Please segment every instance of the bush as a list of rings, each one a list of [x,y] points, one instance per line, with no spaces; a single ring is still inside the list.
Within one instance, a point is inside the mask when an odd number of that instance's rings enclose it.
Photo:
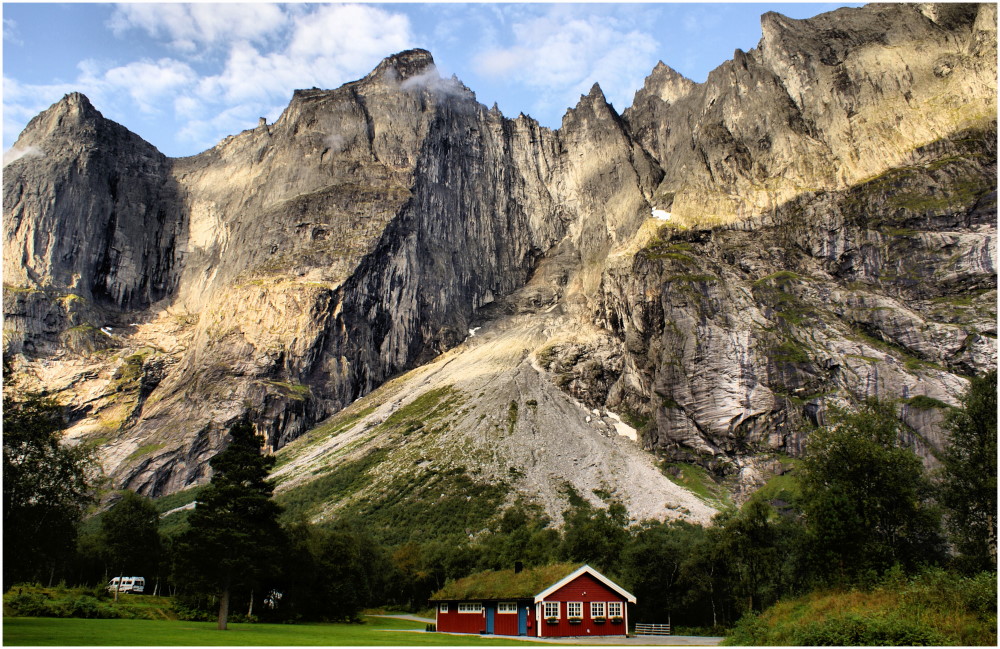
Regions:
[[[51,617],[50,598],[42,593],[36,592],[22,592],[14,593],[13,588],[4,598],[4,605],[10,612],[13,616],[36,617]]]
[[[72,600],[66,608],[67,613],[66,617],[111,619],[120,617],[119,612],[114,608],[106,604],[102,604],[97,598],[89,595],[82,595]]]
[[[983,617],[992,615],[995,619],[997,612],[997,572],[983,572],[965,579],[965,586],[962,590],[963,602],[968,610]]]
[[[430,633],[436,632],[436,624],[434,623],[430,623],[426,625],[426,632],[432,632]]]
[[[831,616],[821,621],[808,623],[793,631],[793,644],[809,646],[936,646],[948,644],[946,638],[936,630],[914,619],[906,619],[894,616],[875,618],[850,613]]]

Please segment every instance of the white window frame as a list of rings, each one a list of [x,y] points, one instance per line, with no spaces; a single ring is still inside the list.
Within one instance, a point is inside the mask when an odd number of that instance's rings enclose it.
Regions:
[[[439,608],[440,613],[447,614],[449,611],[449,605],[447,602],[444,602],[440,603]]]
[[[483,611],[482,602],[460,602],[458,605],[458,613],[463,614],[482,614]]]
[[[567,618],[583,618],[583,602],[576,601],[574,602],[567,602]]]
[[[561,610],[560,601],[543,601],[544,607],[544,619],[553,618],[557,619],[561,618],[560,612]],[[552,608],[550,607],[554,607],[554,615],[552,612]]]
[[[622,602],[608,602],[608,617],[623,617]],[[617,610],[617,613],[612,611]]]
[[[497,614],[517,614],[517,606],[516,602],[498,602],[497,607]]]
[[[605,608],[606,610],[605,602],[590,602],[590,617],[593,618],[601,617],[605,617]]]

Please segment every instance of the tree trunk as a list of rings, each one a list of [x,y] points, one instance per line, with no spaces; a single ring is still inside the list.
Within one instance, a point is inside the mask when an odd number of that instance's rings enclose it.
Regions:
[[[254,592],[251,588],[248,612],[247,614],[248,622],[252,616],[253,607],[254,599]]]
[[[230,594],[228,586],[222,591],[220,599],[217,630],[227,630],[227,626],[229,607],[229,600]]]

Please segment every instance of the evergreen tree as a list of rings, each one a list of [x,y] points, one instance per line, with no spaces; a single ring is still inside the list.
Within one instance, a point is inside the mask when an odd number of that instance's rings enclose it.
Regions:
[[[964,407],[949,414],[946,426],[949,431],[949,445],[942,458],[945,468],[941,492],[941,500],[947,511],[946,521],[953,541],[960,554],[959,563],[968,570],[997,570],[997,374],[994,369],[984,376],[973,379],[962,400]]]
[[[58,566],[73,553],[79,524],[86,507],[92,500],[92,491],[88,481],[89,454],[81,448],[64,446],[60,441],[60,432],[63,428],[62,407],[54,400],[34,394],[17,395],[15,386],[7,384],[3,392],[3,586],[5,590],[17,581],[40,580],[47,575],[50,582]]]
[[[832,426],[815,431],[808,440],[802,479],[804,513],[815,573],[822,580],[851,582],[867,573],[878,573],[897,564],[908,570],[939,560],[943,556],[944,546],[940,531],[940,513],[930,500],[932,489],[921,462],[911,450],[897,446],[902,427],[891,404],[869,399],[854,413],[834,411]]]
[[[261,599],[267,589],[264,582],[274,577],[274,569],[286,544],[284,535],[277,519],[281,508],[272,500],[273,486],[266,480],[275,458],[262,454],[260,442],[251,423],[245,418],[230,428],[231,441],[227,447],[210,461],[213,472],[212,480],[198,497],[196,506],[189,519],[190,528],[178,539],[177,581],[193,588],[198,592],[218,596],[218,629],[227,629],[231,594],[235,591],[252,591]]]
[[[148,583],[157,572],[160,556],[159,514],[150,500],[131,491],[125,491],[123,497],[102,516],[100,537],[102,553],[105,557],[112,576],[136,575],[146,577]]]

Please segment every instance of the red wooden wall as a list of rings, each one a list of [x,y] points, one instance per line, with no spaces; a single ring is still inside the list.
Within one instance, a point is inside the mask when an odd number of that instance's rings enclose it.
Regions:
[[[537,609],[542,617],[539,622],[542,637],[592,636],[627,635],[627,618],[618,624],[612,624],[605,608],[606,620],[603,624],[594,623],[590,615],[590,602],[596,601],[603,602],[622,602],[623,618],[627,613],[627,600],[588,574],[583,574],[545,598],[546,601],[560,601],[560,618],[558,624],[550,624],[544,620],[544,605]],[[583,603],[583,621],[579,624],[570,624],[567,620],[567,604],[570,601]]]
[[[456,633],[471,633],[478,634],[485,630],[486,626],[485,613],[458,613],[458,602],[449,602],[449,608],[448,613],[441,613],[440,608],[440,602],[437,606],[437,630],[441,632]]]

